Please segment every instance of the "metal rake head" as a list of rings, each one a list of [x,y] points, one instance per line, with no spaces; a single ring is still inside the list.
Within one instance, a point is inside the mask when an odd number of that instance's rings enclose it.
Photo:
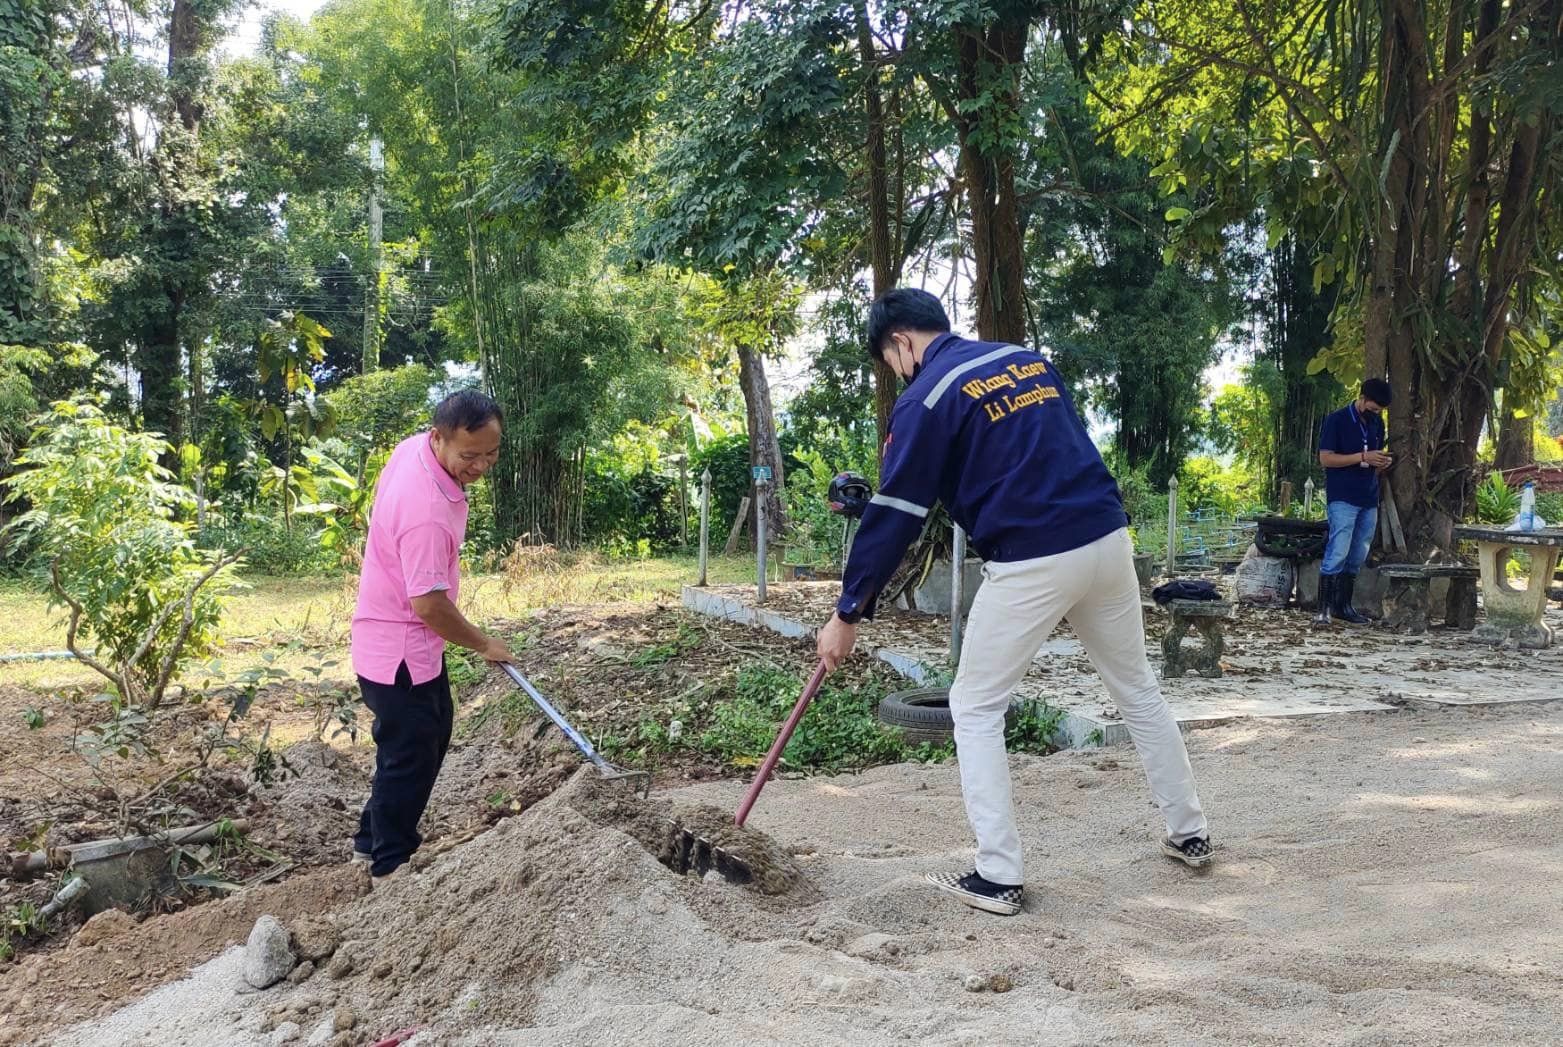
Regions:
[[[633,770],[622,770],[614,768],[598,768],[604,782],[628,784],[633,792],[644,798],[648,798],[652,782],[651,776],[647,771]]]
[[[659,857],[663,864],[676,873],[685,874],[692,872],[701,877],[715,870],[722,878],[735,885],[749,884],[753,879],[753,871],[747,862],[688,829],[671,818],[667,823],[668,832],[663,850]]]

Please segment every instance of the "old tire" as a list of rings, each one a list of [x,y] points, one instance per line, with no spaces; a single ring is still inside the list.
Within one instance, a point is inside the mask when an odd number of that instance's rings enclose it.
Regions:
[[[888,694],[878,705],[878,718],[883,724],[898,731],[910,747],[925,744],[941,745],[952,741],[954,728],[949,706],[949,689],[945,687],[933,688],[921,688]],[[1016,716],[1016,707],[1012,704],[1006,713],[1006,727],[1013,726]]]

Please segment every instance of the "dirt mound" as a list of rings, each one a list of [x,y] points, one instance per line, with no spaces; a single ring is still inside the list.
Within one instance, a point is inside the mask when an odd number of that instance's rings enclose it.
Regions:
[[[685,807],[627,796],[586,769],[542,803],[430,863],[426,869],[386,882],[366,898],[331,915],[340,944],[314,977],[276,998],[267,1017],[270,1026],[343,1007],[373,1018],[344,1042],[368,1041],[396,1027],[433,1023],[447,1030],[496,1023],[524,1023],[545,980],[566,968],[604,955],[643,952],[645,964],[658,963],[659,935],[676,934],[663,923],[676,922],[680,949],[703,934],[701,913],[723,926],[722,938],[814,899],[813,889],[785,851],[760,833],[732,828],[730,815],[713,807]],[[678,827],[706,832],[753,875],[749,886],[732,885],[716,869],[702,877],[677,875],[659,860]]]
[[[128,917],[97,920],[66,948],[23,958],[0,978],[0,1047],[26,1042],[41,1030],[101,1014],[211,958],[230,944],[244,941],[257,918],[264,913],[306,913],[327,911],[362,894],[367,884],[360,870],[342,866],[259,887],[217,902],[136,923]]]
[[[329,864],[347,860],[349,841],[356,828],[361,806],[368,793],[373,750],[340,750],[314,739],[290,746],[281,753],[289,772],[272,784],[252,786],[248,813],[252,822],[251,835],[259,843],[302,864]]]

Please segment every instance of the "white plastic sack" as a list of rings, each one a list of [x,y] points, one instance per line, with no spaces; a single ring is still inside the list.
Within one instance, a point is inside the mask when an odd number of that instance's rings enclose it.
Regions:
[[[1238,603],[1271,608],[1283,608],[1287,605],[1295,580],[1295,568],[1291,560],[1267,556],[1259,552],[1256,546],[1250,545],[1243,559],[1236,568],[1234,585]]]

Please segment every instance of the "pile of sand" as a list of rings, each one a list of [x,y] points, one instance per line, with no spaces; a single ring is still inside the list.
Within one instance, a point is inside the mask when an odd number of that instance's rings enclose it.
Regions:
[[[789,857],[761,834],[732,829],[730,813],[707,807],[676,808],[667,801],[635,799],[586,770],[542,803],[417,870],[387,882],[361,901],[330,915],[331,937],[340,942],[329,956],[316,961],[322,972],[272,1002],[266,1025],[343,1007],[374,1020],[345,1042],[404,1026],[433,1024],[447,1030],[494,1024],[527,1024],[539,985],[562,970],[618,952],[656,962],[656,941],[694,941],[701,933],[697,909],[729,909],[729,931],[773,918],[811,897],[807,883]],[[677,875],[658,861],[675,823],[721,842],[753,871],[753,884],[741,888],[712,873],[704,879]]]
[[[1563,948],[1556,939],[1556,817],[1563,808],[1563,708],[1547,706],[1230,725],[1190,735],[1191,754],[1220,848],[1217,865],[1200,875],[1165,859],[1155,845],[1159,824],[1132,750],[1015,758],[1016,804],[1029,867],[1025,912],[1010,920],[972,911],[922,885],[924,873],[970,867],[956,767],[902,764],[848,776],[775,781],[753,819],[786,848],[749,832],[726,840],[758,873],[749,888],[673,874],[654,855],[671,819],[716,835],[743,791],[738,781],[695,786],[645,808],[597,788],[587,773],[532,810],[430,861],[416,874],[334,908],[274,910],[316,959],[307,979],[258,994],[236,991],[236,957],[226,956],[113,1016],[44,1041],[79,1047],[238,1047],[271,1042],[365,1044],[410,1024],[423,1028],[416,1044],[593,1047],[695,1043],[886,1046],[905,1043],[993,1045],[1218,1043],[1250,1045],[1551,1044],[1563,1022]]]

